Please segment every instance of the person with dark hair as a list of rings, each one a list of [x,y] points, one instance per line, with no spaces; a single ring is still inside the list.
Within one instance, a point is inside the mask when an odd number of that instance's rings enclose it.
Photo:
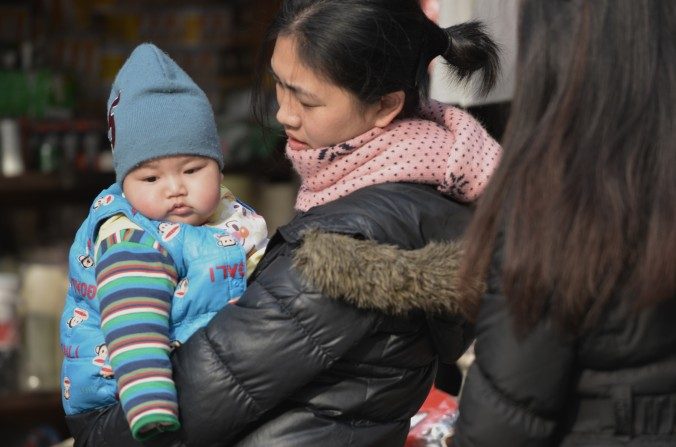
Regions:
[[[246,292],[172,353],[172,369],[179,402],[182,442],[195,446],[403,446],[411,419],[426,398],[440,362],[451,364],[463,353],[472,339],[472,326],[464,317],[474,304],[457,292],[455,278],[461,254],[457,242],[470,218],[469,203],[481,194],[501,155],[501,148],[471,116],[461,110],[426,100],[426,70],[431,60],[441,54],[461,79],[481,71],[483,90],[489,90],[497,75],[497,48],[476,22],[441,29],[424,15],[417,0],[286,0],[266,36],[258,71],[258,89],[262,89],[264,76],[272,75],[276,84],[277,118],[288,136],[286,152],[302,181],[295,206],[299,214],[271,238],[266,253],[249,279]],[[100,412],[100,431],[78,439],[91,446],[106,437],[106,445],[129,445],[118,405]]]
[[[676,63],[676,2],[658,0],[524,0],[521,7],[517,85],[504,144],[506,154],[480,202],[466,238],[467,250],[460,276],[468,282],[487,276],[487,290],[479,307],[476,328],[476,357],[463,388],[454,446],[671,446],[676,445],[676,254]]]

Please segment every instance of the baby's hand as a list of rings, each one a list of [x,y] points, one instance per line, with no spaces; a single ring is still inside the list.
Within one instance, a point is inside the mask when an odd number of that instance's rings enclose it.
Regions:
[[[145,425],[140,428],[139,432],[143,437],[150,436],[155,436],[160,433],[166,432],[169,428],[171,432],[177,429],[176,424],[168,422],[155,422]],[[152,433],[155,432],[155,434]]]

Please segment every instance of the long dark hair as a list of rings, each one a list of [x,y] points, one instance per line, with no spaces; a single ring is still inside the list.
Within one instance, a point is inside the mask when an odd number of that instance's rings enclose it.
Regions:
[[[496,44],[485,34],[479,22],[465,23],[445,29],[440,28],[423,13],[417,0],[285,0],[267,32],[258,60],[253,99],[254,115],[264,122],[266,98],[264,85],[274,44],[279,35],[293,36],[298,42],[300,59],[309,67],[329,80],[353,93],[363,104],[372,104],[388,93],[403,90],[406,98],[401,117],[412,116],[428,92],[427,67],[432,59],[441,54],[460,80],[467,80],[476,72],[481,72],[480,92],[487,92],[494,85],[498,71],[498,53]]]
[[[549,311],[564,328],[582,331],[597,320],[606,305],[622,291],[630,293],[639,307],[674,297],[676,290],[676,37],[676,2],[659,0],[524,0],[521,7],[517,85],[505,137],[503,159],[479,205],[467,237],[467,254],[464,275],[486,274],[493,260],[501,259],[501,282],[518,324],[524,329],[531,328],[544,313]]]

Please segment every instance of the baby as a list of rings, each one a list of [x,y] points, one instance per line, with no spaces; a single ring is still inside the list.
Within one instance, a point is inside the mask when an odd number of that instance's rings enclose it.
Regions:
[[[152,44],[142,44],[134,50],[117,75],[108,102],[108,124],[117,182],[98,195],[76,236],[69,255],[70,285],[61,322],[63,406],[68,415],[99,411],[120,400],[134,439],[147,440],[160,432],[179,429],[177,398],[168,354],[212,318],[227,303],[237,299],[245,290],[247,277],[263,254],[267,240],[267,231],[264,219],[234,196],[222,183],[223,158],[212,109],[204,93],[182,69],[162,51]],[[73,435],[94,429],[92,421],[86,426],[69,426]]]

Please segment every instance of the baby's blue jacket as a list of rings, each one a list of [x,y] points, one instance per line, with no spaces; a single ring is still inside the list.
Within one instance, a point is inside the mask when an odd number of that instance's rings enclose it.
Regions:
[[[246,259],[244,250],[225,230],[209,227],[153,221],[136,212],[123,196],[119,186],[115,184],[99,194],[90,208],[89,214],[77,232],[69,254],[69,286],[60,325],[60,339],[64,357],[61,374],[62,402],[66,414],[75,414],[115,403],[117,399],[117,382],[112,374],[102,331],[95,274],[94,246],[100,225],[113,215],[123,213],[163,246],[172,258],[179,277],[179,283],[172,298],[169,328],[170,339],[182,343],[199,328],[205,326],[210,319],[231,300],[242,296],[246,286]]]

